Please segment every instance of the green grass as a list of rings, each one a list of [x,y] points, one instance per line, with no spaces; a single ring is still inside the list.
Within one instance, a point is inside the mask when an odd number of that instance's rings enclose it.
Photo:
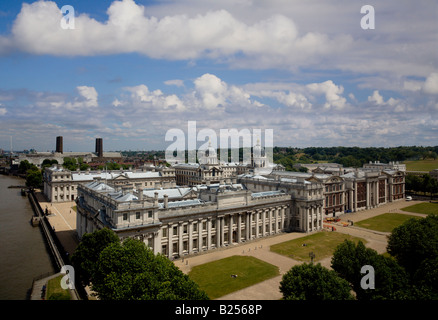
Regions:
[[[235,291],[239,290],[257,283],[279,275],[278,267],[250,256],[233,256],[193,267],[188,276],[193,280],[206,292],[210,299],[215,299]],[[232,274],[237,275],[236,278],[231,277]]]
[[[365,244],[367,241],[361,238],[360,238],[345,234],[336,232],[326,232],[322,231],[302,238],[296,239],[273,245],[270,248],[271,251],[281,254],[296,260],[310,262],[309,252],[313,252],[315,255],[314,261],[318,261],[332,255],[337,245],[341,243],[346,239],[356,242],[360,240]],[[306,243],[306,247],[302,245]]]
[[[49,280],[47,286],[47,290],[46,294],[47,300],[70,300],[71,298],[69,291],[65,289],[62,289],[61,284],[60,286],[61,280],[64,275],[61,275],[57,277]]]
[[[402,211],[409,212],[425,214],[438,214],[438,203],[419,203],[421,204],[417,204],[406,207],[401,209]]]
[[[406,170],[409,171],[423,171],[428,172],[434,169],[438,168],[438,159],[436,160],[429,159],[427,160],[407,161],[403,162],[406,164]]]
[[[410,215],[394,213],[385,213],[374,217],[354,223],[356,224],[353,225],[365,228],[383,232],[390,232],[396,227],[402,224],[411,218],[421,218],[421,217]]]

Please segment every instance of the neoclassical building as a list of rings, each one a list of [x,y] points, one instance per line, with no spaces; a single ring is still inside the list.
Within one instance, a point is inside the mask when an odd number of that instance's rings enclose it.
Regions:
[[[116,188],[97,180],[78,187],[77,210],[77,232],[79,237],[88,232],[107,227],[115,231],[121,239],[130,237],[142,240],[157,253],[161,253],[170,258],[197,253],[287,231],[307,231],[320,230],[322,226],[321,211],[305,211],[304,207],[297,206],[291,195],[282,190],[254,192],[239,183],[207,185],[199,186],[193,189],[198,195],[194,199],[169,201],[168,196],[163,194],[163,202],[159,201],[158,191],[154,193],[154,197],[147,196],[141,188],[135,189],[131,187]],[[313,217],[319,214],[319,220],[313,223]],[[318,204],[322,207],[322,197]],[[309,217],[304,216],[308,213]]]
[[[275,177],[286,177],[321,183],[324,187],[324,201],[323,205],[324,217],[333,217],[341,215],[348,212],[356,212],[362,210],[371,209],[390,202],[405,199],[405,172],[387,169],[383,170],[371,168],[372,169],[361,169],[355,169],[343,170],[330,174],[309,172],[311,173],[281,171],[274,171],[268,176]]]
[[[264,150],[260,145],[258,140],[256,145],[255,145],[251,154],[250,163],[245,164],[239,163],[219,161],[218,159],[216,150],[209,143],[209,147],[202,153],[197,163],[186,163],[174,164],[173,167],[175,170],[176,181],[177,185],[183,185],[194,186],[202,184],[212,184],[230,182],[232,178],[242,174],[251,173],[278,171],[283,171],[286,169],[280,164],[273,164],[269,162]]]
[[[61,165],[55,165],[49,168],[44,169],[43,176],[44,193],[49,202],[61,202],[74,201],[77,196],[77,189],[79,184],[90,182],[97,178],[111,183],[116,186],[121,186],[127,184],[134,184],[147,189],[164,188],[175,187],[175,169],[164,167],[150,167],[148,171],[140,170],[121,170],[105,171],[99,170],[93,171],[89,170],[85,171],[71,171],[62,167]]]

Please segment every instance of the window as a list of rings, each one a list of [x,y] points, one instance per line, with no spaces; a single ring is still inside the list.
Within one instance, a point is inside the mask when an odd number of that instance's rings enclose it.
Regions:
[[[136,212],[136,219],[140,219],[141,217],[140,212]]]
[[[128,220],[128,216],[127,213],[123,213],[123,219],[124,221]]]
[[[148,211],[148,218],[152,218],[153,211],[152,213],[152,211]]]
[[[186,223],[184,226],[183,224],[183,234],[187,234],[188,228]]]
[[[179,227],[175,226],[173,228],[173,235],[178,235],[178,228]]]
[[[167,233],[168,229],[167,228],[163,228],[162,231],[162,237],[165,238],[167,237]]]
[[[197,226],[198,224],[197,223],[193,223],[193,231],[196,232],[197,230]]]

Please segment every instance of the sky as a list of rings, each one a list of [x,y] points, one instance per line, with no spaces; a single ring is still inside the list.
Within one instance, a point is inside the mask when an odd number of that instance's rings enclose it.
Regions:
[[[95,138],[102,137],[104,150],[165,150],[172,142],[166,140],[166,133],[174,129],[183,130],[188,141],[188,123],[195,120],[197,132],[207,128],[219,134],[221,129],[248,130],[252,132],[273,130],[273,145],[288,147],[332,146],[391,147],[406,145],[434,146],[438,144],[438,1],[389,0],[385,1],[328,0],[115,0],[89,1],[83,0],[33,1],[1,0],[0,5],[0,148],[9,150],[12,136],[13,150],[34,149],[40,151],[55,150],[57,136],[63,136],[64,151],[94,151]],[[61,12],[64,5],[70,5],[74,11]],[[206,141],[198,136],[198,146]],[[360,11],[367,4],[372,10]]]

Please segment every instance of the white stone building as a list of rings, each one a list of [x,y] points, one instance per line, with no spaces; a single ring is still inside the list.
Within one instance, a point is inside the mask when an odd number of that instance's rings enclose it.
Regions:
[[[200,186],[196,187],[197,199],[170,201],[165,194],[163,202],[159,202],[158,192],[154,193],[154,198],[145,195],[143,190],[128,189],[128,186],[118,190],[99,180],[89,183],[80,185],[78,189],[77,208],[77,232],[79,237],[88,232],[107,227],[115,231],[121,239],[132,237],[143,241],[157,253],[161,253],[170,258],[197,253],[287,231],[311,231],[322,229],[318,224],[310,230],[307,227],[309,218],[297,216],[305,213],[297,209],[291,195],[281,191],[253,192],[241,184]],[[302,225],[296,221],[303,221]]]
[[[44,169],[43,176],[44,193],[49,202],[59,202],[74,201],[77,196],[77,188],[80,183],[86,183],[98,179],[109,182],[115,186],[119,186],[132,183],[141,187],[148,189],[165,188],[175,187],[175,172],[173,168],[159,167],[155,167],[151,169],[155,171],[135,171],[125,170],[103,171],[99,170],[93,171],[89,170],[85,171],[73,171],[63,168],[59,165],[55,165],[49,168]]]

